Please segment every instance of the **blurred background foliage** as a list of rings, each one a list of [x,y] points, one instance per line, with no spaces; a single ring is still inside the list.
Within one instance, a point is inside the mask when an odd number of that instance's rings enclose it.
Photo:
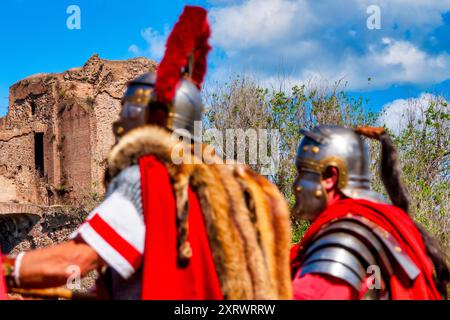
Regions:
[[[279,130],[280,136],[279,146],[280,158],[277,172],[269,177],[280,189],[288,200],[291,207],[294,203],[292,186],[296,173],[294,162],[297,147],[301,138],[300,128],[311,128],[319,124],[334,124],[352,127],[367,125],[375,126],[383,125],[383,112],[369,112],[368,101],[361,98],[356,99],[346,93],[346,83],[340,81],[332,84],[314,81],[298,86],[289,86],[281,79],[277,87],[268,88],[258,84],[253,78],[235,75],[225,85],[206,88],[204,92],[207,111],[203,127],[224,130],[232,128],[247,130],[252,128],[271,129]],[[398,150],[403,174],[403,181],[411,194],[411,215],[437,238],[448,256],[450,252],[449,234],[450,222],[450,180],[450,109],[446,99],[438,95],[430,95],[426,105],[413,105],[417,101],[412,99],[402,119],[404,125],[398,133],[390,132]],[[375,141],[369,141],[372,158],[371,168],[373,189],[387,196],[379,176],[379,144]],[[309,223],[292,218],[293,232],[293,242],[299,242]],[[252,165],[254,170],[260,171],[260,165]]]

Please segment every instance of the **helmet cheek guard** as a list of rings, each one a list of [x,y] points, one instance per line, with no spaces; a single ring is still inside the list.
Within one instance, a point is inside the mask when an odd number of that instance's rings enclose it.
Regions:
[[[294,211],[298,218],[309,220],[313,220],[316,216],[326,208],[327,199],[326,196],[326,192],[321,183],[322,179],[321,174],[317,172],[306,170],[302,170],[299,174],[294,185],[294,189],[296,200],[296,204],[294,208]]]
[[[148,106],[151,101],[154,94],[155,77],[154,73],[149,72],[142,75],[129,82],[121,103],[122,103],[122,108],[119,120],[113,124],[113,130],[116,138],[119,138],[129,131],[139,126],[147,124],[149,121],[149,110]]]

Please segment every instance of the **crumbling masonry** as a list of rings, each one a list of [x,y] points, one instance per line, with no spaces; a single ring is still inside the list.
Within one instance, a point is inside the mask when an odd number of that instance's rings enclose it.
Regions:
[[[114,141],[111,126],[118,116],[120,109],[120,101],[126,82],[145,72],[156,68],[156,64],[148,59],[140,58],[124,61],[108,61],[94,55],[80,68],[75,68],[59,74],[38,74],[19,81],[10,88],[8,116],[0,119],[0,239],[3,251],[23,249],[49,244],[65,237],[81,220],[69,207],[86,206],[100,198],[104,191],[102,182],[105,166],[105,158]]]

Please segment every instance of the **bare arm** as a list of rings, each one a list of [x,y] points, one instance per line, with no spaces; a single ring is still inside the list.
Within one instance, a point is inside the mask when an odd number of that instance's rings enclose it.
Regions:
[[[84,276],[90,271],[102,267],[104,263],[98,254],[88,245],[81,239],[75,239],[61,244],[46,248],[31,251],[25,254],[21,262],[19,273],[20,286],[24,288],[36,288],[55,287],[65,285],[70,275],[68,272],[70,266],[78,266],[80,271],[80,276]]]

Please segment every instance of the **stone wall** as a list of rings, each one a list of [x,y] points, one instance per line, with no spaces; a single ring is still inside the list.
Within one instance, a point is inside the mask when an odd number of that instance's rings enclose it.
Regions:
[[[29,202],[36,203],[40,202],[40,198],[37,192],[37,183],[35,171],[34,156],[34,131],[31,128],[15,129],[11,132],[0,134],[0,202]]]
[[[123,61],[110,61],[102,59],[95,54],[81,67],[57,74],[40,74],[29,77],[10,86],[9,109],[7,116],[0,119],[0,240],[3,251],[12,253],[44,246],[65,240],[84,218],[87,210],[100,200],[104,191],[102,182],[105,166],[105,159],[114,141],[112,130],[112,124],[118,117],[120,110],[120,101],[127,82],[143,73],[156,68],[156,64],[148,59],[140,58]]]
[[[114,142],[111,126],[118,116],[120,109],[120,100],[123,94],[126,82],[147,71],[156,67],[155,63],[143,57],[124,61],[107,61],[94,55],[80,68],[75,68],[59,74],[38,74],[20,81],[10,87],[9,112],[5,118],[0,118],[0,202],[32,203],[41,205],[72,204],[79,198],[91,193],[100,194],[104,192],[102,184],[106,155]],[[42,146],[38,141],[42,135]]]

